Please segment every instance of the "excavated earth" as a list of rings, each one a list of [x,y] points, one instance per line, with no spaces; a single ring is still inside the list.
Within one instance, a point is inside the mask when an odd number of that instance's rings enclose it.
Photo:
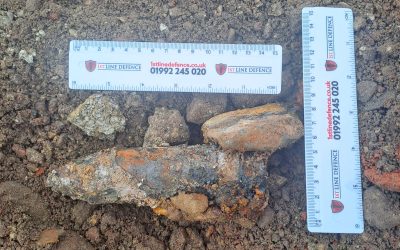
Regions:
[[[330,0],[286,1],[264,0],[226,1],[140,0],[134,1],[110,0],[0,0],[0,249],[270,249],[400,249],[400,194],[394,191],[400,191],[400,70],[400,4],[399,0],[357,1],[342,2]],[[69,90],[67,85],[68,75],[68,43],[73,39],[123,40],[136,41],[232,43],[256,43],[279,44],[283,47],[284,78],[283,95],[278,97],[264,96],[228,96],[225,111],[246,107],[251,107],[278,100],[291,107],[302,117],[301,88],[302,71],[301,52],[301,9],[307,6],[335,6],[352,8],[355,16],[355,35],[361,152],[364,171],[363,182],[365,200],[369,210],[364,234],[358,235],[314,234],[307,232],[304,161],[304,145],[302,140],[273,154],[269,161],[269,205],[256,225],[239,224],[234,222],[192,223],[171,220],[155,214],[150,208],[124,204],[94,205],[72,199],[46,187],[45,181],[51,170],[77,158],[105,149],[142,146],[148,125],[148,117],[153,115],[156,107],[165,107],[179,110],[185,118],[187,109],[193,98],[193,94],[101,92],[117,105],[126,119],[124,131],[118,126],[115,138],[106,139],[88,135],[68,121],[68,115],[91,95],[99,92]],[[189,144],[203,144],[200,126],[195,123],[188,123],[190,135]]]

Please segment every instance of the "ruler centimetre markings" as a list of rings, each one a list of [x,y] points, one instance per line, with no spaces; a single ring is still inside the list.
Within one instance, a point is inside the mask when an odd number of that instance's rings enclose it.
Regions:
[[[244,44],[214,44],[192,43],[163,43],[141,42],[97,41],[75,40],[70,42],[69,65],[69,88],[74,89],[101,90],[159,91],[178,92],[236,93],[261,94],[279,94],[281,90],[282,52],[282,47],[278,45]]]
[[[338,8],[310,7],[302,10],[303,71],[305,146],[307,209],[307,223],[309,232],[336,233],[362,233],[364,228],[359,143],[357,108],[353,21],[353,14],[350,9]]]

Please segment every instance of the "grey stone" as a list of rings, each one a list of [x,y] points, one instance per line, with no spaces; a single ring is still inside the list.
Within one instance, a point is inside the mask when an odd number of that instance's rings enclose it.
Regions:
[[[27,0],[26,2],[25,9],[28,11],[32,12],[36,10],[40,7],[41,1],[39,0]]]
[[[179,111],[174,109],[160,108],[156,108],[154,115],[149,117],[149,126],[144,138],[144,147],[163,146],[185,144],[189,139],[189,129]]]
[[[365,27],[366,23],[366,19],[362,16],[356,16],[354,20],[354,30],[358,32],[359,31]]]
[[[74,111],[70,113],[68,117],[68,121],[83,130],[87,135],[97,137],[101,139],[114,139],[116,132],[124,130],[126,121],[118,106],[111,101],[108,97],[98,94],[94,94],[87,98],[84,103],[78,106]]]
[[[226,111],[228,99],[226,94],[198,94],[194,96],[194,97],[191,103],[188,105],[186,113],[186,121],[193,123],[200,125],[204,123],[207,120],[214,116]]]
[[[375,82],[371,81],[363,81],[359,83],[358,83],[357,87],[358,97],[359,100],[364,103],[368,101],[373,95],[376,91],[378,86]]]
[[[236,33],[235,29],[231,28],[230,28],[228,32],[227,39],[229,43],[233,43],[236,39]]]
[[[32,50],[29,51],[29,52],[23,49],[21,51],[20,49],[19,55],[19,59],[21,59],[30,64],[32,64],[34,60],[34,57],[36,57],[36,51]]]
[[[370,111],[382,108],[382,107],[386,107],[390,106],[390,102],[395,101],[396,96],[394,92],[387,91],[387,92],[378,97],[370,99],[365,105],[364,108],[365,111]]]
[[[380,55],[384,58],[392,57],[395,58],[399,56],[400,52],[400,45],[397,43],[390,41],[386,42],[377,48]]]
[[[375,48],[363,46],[359,48],[359,54],[365,59],[363,60],[371,61],[375,60],[377,54],[377,50]]]
[[[273,222],[275,217],[275,213],[273,209],[269,207],[265,208],[265,209],[257,222],[257,225],[261,228],[267,228]]]
[[[3,29],[10,26],[13,20],[13,16],[12,12],[2,11],[0,9],[0,29],[3,28]]]
[[[379,229],[383,230],[392,228],[400,225],[400,213],[399,209],[394,206],[389,198],[377,187],[373,186],[368,188],[364,193],[364,206],[365,218],[368,224]]]
[[[43,154],[42,154],[36,150],[32,148],[27,148],[26,151],[26,153],[28,161],[39,164],[43,164],[44,160],[44,158]]]
[[[272,4],[268,10],[268,15],[273,16],[281,16],[283,14],[283,10],[282,5],[280,1],[279,1],[275,3],[272,3]]]
[[[178,17],[183,15],[184,13],[184,12],[181,8],[177,7],[173,7],[175,8],[171,8],[169,11],[169,15],[172,17]]]

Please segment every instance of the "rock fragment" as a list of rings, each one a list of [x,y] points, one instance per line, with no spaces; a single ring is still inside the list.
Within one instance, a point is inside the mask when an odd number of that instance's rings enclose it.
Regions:
[[[113,139],[116,132],[123,131],[125,127],[125,118],[119,109],[119,107],[115,104],[106,96],[98,94],[94,94],[87,98],[84,103],[78,106],[74,111],[70,113],[68,117],[68,121],[83,130],[87,135],[97,137],[101,139]]]
[[[391,57],[395,58],[399,56],[400,52],[399,53],[400,46],[399,44],[395,42],[389,41],[390,42],[386,42],[380,46],[379,45],[378,51],[381,56],[385,59],[389,58],[387,57]]]
[[[356,17],[355,15],[354,24],[354,30],[357,32],[364,28],[366,25],[367,24],[366,19],[364,16],[357,15]]]
[[[391,105],[391,103],[396,102],[396,93],[395,93],[391,91],[387,91],[382,94],[382,95],[378,97],[374,97],[369,100],[365,105],[363,109],[365,110],[363,111],[370,111],[382,108],[389,108]]]
[[[279,104],[269,104],[253,108],[233,111],[218,115],[205,122],[202,127],[203,134],[206,142],[217,142],[224,150],[234,150],[243,152],[248,151],[265,151],[272,152],[278,149],[283,148],[294,142],[303,136],[303,126],[299,118],[292,114],[288,113],[286,109]]]
[[[194,97],[191,103],[188,105],[186,113],[186,121],[200,125],[212,117],[226,111],[228,99],[226,94],[214,94],[210,95],[202,94],[198,94],[194,96]]]
[[[370,225],[382,230],[389,229],[400,225],[400,213],[398,209],[392,204],[390,199],[377,187],[369,187],[364,193],[364,203],[365,219]]]
[[[358,99],[363,103],[364,103],[371,99],[371,98],[376,91],[378,86],[375,82],[371,81],[362,81],[357,85]]]
[[[22,49],[19,53],[19,59],[21,59],[30,64],[32,64],[34,60],[34,57],[36,57],[36,51],[33,50],[28,52],[29,51],[23,50]]]
[[[169,15],[174,18],[184,15],[185,12],[180,8],[179,7],[176,7],[169,9]]]
[[[48,244],[53,244],[58,242],[59,238],[64,232],[64,230],[51,228],[52,229],[47,229],[41,232],[39,239],[36,243],[40,246],[44,246]]]
[[[273,2],[268,10],[268,15],[278,17],[276,16],[281,16],[283,13],[283,8],[281,2],[277,1],[279,2],[274,3]]]
[[[186,143],[189,139],[189,130],[186,124],[184,119],[181,115],[179,111],[174,109],[160,108],[156,108],[154,115],[148,118],[149,126],[147,130],[144,138],[144,142],[143,146],[146,147],[162,146],[177,145]]]
[[[232,28],[231,28],[228,30],[227,39],[229,43],[233,43],[236,39],[236,30]]]
[[[40,8],[41,2],[40,0],[27,0],[26,2],[25,9],[30,12],[32,12]]]
[[[187,213],[190,214],[198,214],[202,213],[206,211],[208,207],[208,198],[206,195],[193,193],[194,194],[189,194],[181,193],[176,196],[170,198],[173,205],[182,211]]]
[[[237,215],[255,220],[268,202],[268,194],[265,190],[266,185],[267,161],[271,153],[251,153],[245,154],[224,152],[212,146],[204,145],[195,146],[182,146],[155,148],[135,148],[119,150],[114,148],[102,151],[74,161],[63,167],[54,170],[48,175],[47,183],[54,191],[58,191],[75,199],[81,199],[93,204],[116,203],[133,203],[150,206],[158,214],[166,216],[174,220],[198,221],[223,220],[228,218],[235,219]],[[210,197],[214,198],[212,207],[207,201]],[[202,190],[203,195],[197,191]]]
[[[90,241],[94,243],[99,243],[101,240],[100,234],[98,228],[96,227],[92,227],[88,229],[85,234],[86,238]]]
[[[257,225],[261,228],[266,228],[271,225],[272,221],[273,222],[275,217],[275,213],[273,209],[269,207],[267,207],[263,212],[260,217],[258,221],[257,220]]]
[[[39,164],[43,164],[44,160],[44,158],[43,154],[42,154],[36,150],[32,148],[27,148],[26,150],[26,154],[28,161]]]
[[[0,29],[4,29],[10,26],[13,20],[13,13],[9,11],[8,12],[6,11],[0,10]]]

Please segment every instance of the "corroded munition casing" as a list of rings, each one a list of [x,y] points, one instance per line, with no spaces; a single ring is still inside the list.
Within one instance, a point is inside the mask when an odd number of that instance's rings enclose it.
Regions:
[[[195,146],[180,146],[161,148],[153,148],[107,149],[79,159],[52,171],[48,177],[47,182],[53,189],[73,198],[87,201],[94,204],[113,203],[135,203],[139,205],[148,205],[160,213],[168,216],[167,210],[171,211],[171,206],[170,198],[182,192],[201,194],[207,196],[210,205],[227,214],[238,212],[247,217],[253,217],[252,212],[258,213],[265,207],[267,200],[264,190],[266,185],[268,153],[252,153],[244,154],[222,151],[213,146],[205,145],[197,145]],[[196,214],[196,219],[202,217]]]

